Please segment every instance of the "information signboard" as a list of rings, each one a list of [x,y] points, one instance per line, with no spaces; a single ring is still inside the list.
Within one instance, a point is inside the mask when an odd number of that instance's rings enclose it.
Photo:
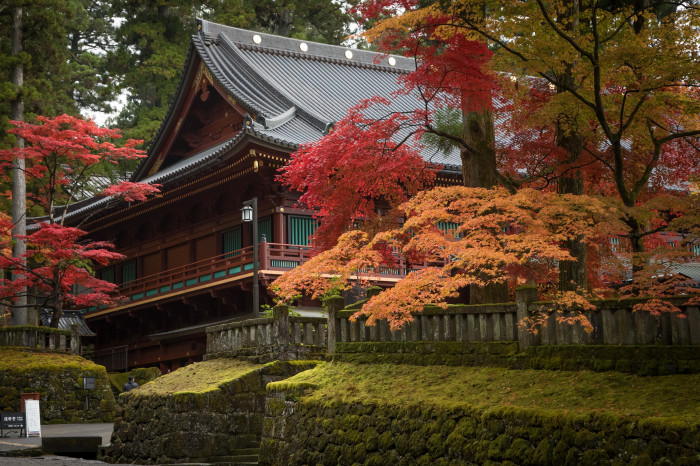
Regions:
[[[40,406],[40,402],[37,400],[25,400],[26,420],[26,429],[27,437],[32,436],[37,436],[41,437],[41,429]]]
[[[24,412],[2,412],[0,415],[0,436],[4,435],[4,430],[19,430],[21,435],[22,431],[26,429],[26,417]]]

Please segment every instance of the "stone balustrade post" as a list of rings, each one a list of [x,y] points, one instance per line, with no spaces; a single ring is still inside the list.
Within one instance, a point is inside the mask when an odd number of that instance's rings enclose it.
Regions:
[[[290,337],[289,314],[288,306],[284,304],[278,304],[273,309],[273,331],[276,341],[277,351],[279,355],[277,359],[284,360],[289,360],[289,343]]]
[[[537,340],[535,336],[524,324],[525,320],[529,315],[529,309],[530,303],[538,300],[538,292],[535,286],[524,285],[517,288],[515,292],[517,310],[518,332],[518,338],[520,350],[524,352],[528,347],[537,345]]]
[[[76,323],[71,326],[72,331],[70,345],[71,354],[76,355],[81,355],[81,345],[80,338],[79,325]]]
[[[344,299],[340,296],[330,296],[324,300],[324,306],[328,315],[327,320],[327,332],[328,336],[327,347],[328,354],[334,354],[335,350],[335,343],[337,338],[336,331],[336,313],[344,307]]]

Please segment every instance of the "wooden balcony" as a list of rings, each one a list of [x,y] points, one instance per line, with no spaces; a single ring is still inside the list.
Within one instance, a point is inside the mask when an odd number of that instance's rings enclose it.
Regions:
[[[119,293],[125,299],[119,307],[130,306],[137,303],[204,288],[210,288],[219,284],[244,279],[252,275],[254,267],[253,260],[253,247],[249,246],[236,251],[226,253],[186,265],[136,279],[120,286]],[[260,242],[259,274],[277,275],[293,269],[311,258],[309,247],[295,245]],[[397,280],[404,277],[407,271],[403,260],[399,260],[395,267],[381,269],[376,276],[380,279],[392,279]],[[95,312],[99,308],[91,307],[87,312]]]

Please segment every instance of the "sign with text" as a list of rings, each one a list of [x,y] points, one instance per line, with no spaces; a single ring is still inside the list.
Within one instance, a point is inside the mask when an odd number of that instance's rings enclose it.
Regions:
[[[84,377],[83,379],[84,385],[84,389],[88,390],[92,390],[95,389],[95,377]]]
[[[26,429],[26,418],[24,412],[2,412],[0,415],[0,436],[4,436],[3,430],[19,430],[21,436],[21,432]]]
[[[40,406],[40,402],[37,400],[25,400],[26,420],[26,431],[27,437],[32,436],[37,436],[41,437],[41,429]]]

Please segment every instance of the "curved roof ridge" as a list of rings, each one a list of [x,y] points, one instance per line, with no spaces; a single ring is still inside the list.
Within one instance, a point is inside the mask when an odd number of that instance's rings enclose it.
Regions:
[[[274,117],[269,118],[265,118],[263,122],[265,129],[274,129],[283,125],[295,117],[297,108],[293,106],[285,112]]]
[[[261,79],[256,82],[270,92],[274,93],[286,107],[294,107],[299,115],[315,126],[322,130],[334,122],[324,118],[315,111],[305,108],[303,104],[287,94],[277,86],[274,79],[266,72],[245,58],[236,45],[230,38],[220,33],[217,37],[219,38],[225,50],[226,50],[238,60],[244,63],[246,70],[257,75]],[[288,110],[276,116],[271,116],[268,118],[276,118],[290,111]]]
[[[203,33],[214,37],[220,34],[224,35],[236,45],[247,49],[286,54],[291,53],[301,58],[325,61],[351,66],[368,67],[401,73],[411,72],[415,70],[415,63],[412,59],[401,56],[363,50],[337,45],[333,45],[278,36],[277,35],[243,29],[212,22],[198,18],[197,20],[199,28]],[[346,54],[347,50],[351,52],[350,58]],[[306,49],[302,49],[302,44],[306,44]],[[259,42],[255,41],[254,36],[259,38]]]
[[[234,98],[248,111],[257,115],[267,115],[271,116],[279,112],[270,108],[264,108],[247,94],[257,94],[260,98],[273,106],[278,106],[282,108],[290,106],[281,101],[278,95],[270,96],[271,95],[264,96],[258,91],[249,85],[243,80],[234,84],[229,78],[220,65],[221,60],[216,55],[209,50],[213,45],[201,37],[195,36],[194,43],[199,55],[207,68],[213,76],[224,88]],[[224,47],[219,51],[240,67],[242,72],[249,75],[253,73],[244,58],[228,48]],[[245,88],[237,92],[237,87]]]

